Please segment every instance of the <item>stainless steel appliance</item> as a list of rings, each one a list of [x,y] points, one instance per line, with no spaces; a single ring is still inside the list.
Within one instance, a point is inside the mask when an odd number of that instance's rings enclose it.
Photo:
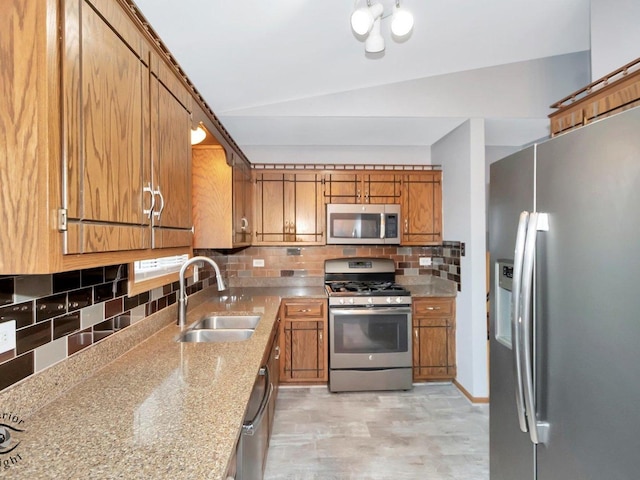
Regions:
[[[638,451],[640,384],[637,367],[640,363],[640,297],[638,287],[640,228],[640,109],[636,108],[530,147],[491,165],[490,190],[489,241],[492,260],[499,262],[492,270],[490,374],[490,474],[492,480],[567,480],[626,480],[640,477],[640,458]],[[498,314],[505,309],[498,297],[503,271],[511,275],[510,315],[505,319]],[[502,270],[512,262],[512,270]]]
[[[331,392],[350,391],[412,389],[411,302],[410,292],[395,282],[395,264],[393,260],[384,258],[344,258],[325,260],[325,284],[329,299],[329,388]]]
[[[394,204],[327,204],[327,244],[400,244],[400,205]]]
[[[268,364],[260,370],[255,383],[247,409],[246,418],[242,427],[241,438],[237,450],[237,465],[236,480],[262,480],[263,476],[269,442],[269,409],[272,402],[274,388]]]

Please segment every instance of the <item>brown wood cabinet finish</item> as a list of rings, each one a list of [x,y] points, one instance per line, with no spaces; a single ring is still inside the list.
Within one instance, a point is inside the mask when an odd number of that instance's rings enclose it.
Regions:
[[[190,98],[186,89],[167,69],[163,63],[156,61],[153,53],[152,60],[151,93],[151,135],[152,169],[152,188],[156,195],[155,201],[160,202],[160,206],[156,205],[152,216],[153,226],[153,248],[191,246],[192,240],[191,229],[193,225],[192,219],[191,190],[192,176],[191,172],[190,115]]]
[[[405,174],[403,178],[402,215],[402,230],[401,245],[423,245],[438,244],[442,242],[442,171],[433,171],[431,172],[424,172]]]
[[[419,381],[423,380],[452,379],[456,377],[455,324],[455,298],[437,298],[414,298],[412,307],[413,327],[413,372],[414,380]]]
[[[325,173],[325,203],[346,203],[350,204],[361,203],[384,204],[396,204],[401,202],[402,175],[398,173],[351,173]]]
[[[255,240],[254,245],[313,244],[318,245],[324,244],[324,205],[322,199],[322,175],[318,172],[306,172],[254,171],[255,183]]]
[[[195,231],[194,236],[194,248],[216,248],[231,249],[250,245],[252,230],[252,194],[251,173],[249,164],[237,156],[232,155],[233,166],[228,165],[227,154],[221,145],[206,145],[193,147],[193,206]]]
[[[151,207],[152,197],[144,188],[151,187],[152,142],[151,124],[154,113],[151,98],[152,71],[165,85],[178,84],[183,87],[179,94],[171,87],[172,94],[184,106],[190,102],[191,95],[173,67],[159,58],[165,55],[129,5],[119,0],[46,0],[39,2],[17,1],[0,3],[0,74],[4,92],[0,99],[0,127],[5,134],[0,157],[3,187],[0,196],[0,216],[7,227],[0,235],[0,274],[26,274],[47,273],[133,261],[158,256],[152,249],[151,217],[143,212]],[[184,238],[184,231],[169,229],[162,233],[161,245],[185,245],[179,249],[169,248],[167,254],[190,252],[190,235]],[[179,143],[189,146],[187,116],[180,119],[185,131]],[[190,196],[179,202],[189,210],[177,215],[181,222],[190,215]],[[172,185],[170,196],[182,187]],[[173,182],[181,178],[170,173]],[[154,51],[156,67],[151,66]]]
[[[328,356],[327,319],[326,300],[318,299],[297,299],[293,300],[283,300],[281,307],[281,360],[280,383],[325,383],[328,379]]]
[[[143,214],[142,193],[146,165],[149,161],[149,131],[148,127],[149,93],[148,47],[122,11],[113,3],[102,1],[94,5],[84,1],[65,3],[64,19],[65,29],[62,69],[63,87],[63,141],[66,182],[66,200],[69,222],[78,226],[67,231],[67,253],[86,253],[146,248],[150,246],[150,235],[144,231],[149,219]],[[118,25],[122,34],[115,33],[113,25]]]

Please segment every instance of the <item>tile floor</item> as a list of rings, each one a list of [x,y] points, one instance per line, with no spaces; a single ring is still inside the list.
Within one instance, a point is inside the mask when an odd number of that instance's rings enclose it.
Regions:
[[[450,383],[416,385],[412,391],[346,393],[332,394],[324,387],[285,387],[280,389],[273,431],[264,480],[390,480],[401,479],[440,480],[489,480],[489,443],[488,405],[473,405]]]

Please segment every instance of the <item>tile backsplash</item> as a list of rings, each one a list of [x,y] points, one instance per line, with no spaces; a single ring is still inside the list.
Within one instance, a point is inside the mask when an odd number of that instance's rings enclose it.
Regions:
[[[0,322],[16,321],[16,348],[0,354],[0,391],[75,354],[82,351],[146,317],[176,303],[179,285],[177,281],[128,297],[128,269],[126,264],[122,264],[47,275],[0,276]],[[354,256],[391,257],[396,263],[396,274],[399,282],[415,280],[419,276],[437,276],[454,281],[461,288],[460,258],[464,251],[464,245],[459,242],[443,242],[442,245],[422,247],[377,246],[258,247],[251,247],[235,252],[207,250],[199,250],[194,253],[213,257],[219,265],[230,287],[245,286],[278,285],[278,280],[287,285],[309,283],[322,285],[325,259]],[[206,267],[201,269],[198,282],[188,279],[186,292],[190,295],[215,284],[215,274]],[[431,266],[420,266],[421,257],[430,257]],[[254,267],[254,260],[264,260],[264,267]]]
[[[324,274],[324,260],[332,258],[360,256],[367,257],[383,257],[393,259],[396,263],[396,274],[399,282],[418,276],[437,276],[457,282],[459,291],[461,286],[460,258],[462,249],[462,243],[449,241],[437,246],[419,247],[379,246],[336,246],[282,247],[251,247],[227,256],[225,265],[230,285],[244,286],[258,283],[266,278],[298,277],[302,279],[317,278],[320,285]],[[420,257],[430,257],[431,266],[420,266]],[[263,260],[264,266],[254,266],[254,260]],[[204,250],[197,252],[204,255],[210,255],[213,251]]]
[[[69,357],[144,318],[175,303],[179,286],[178,281],[132,296],[128,296],[128,265],[124,264],[46,275],[10,276],[0,276],[0,323],[16,321],[16,348],[0,354],[0,391],[25,378]],[[207,269],[201,269],[199,282],[188,281],[187,293],[192,294],[215,283],[215,276]]]

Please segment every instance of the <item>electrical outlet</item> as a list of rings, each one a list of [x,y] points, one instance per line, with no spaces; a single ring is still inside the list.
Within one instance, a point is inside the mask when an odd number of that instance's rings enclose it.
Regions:
[[[430,266],[432,265],[432,261],[431,257],[420,257],[419,260],[419,265],[422,266]]]
[[[7,351],[12,350],[16,348],[16,320],[0,323],[0,353],[3,353]]]
[[[265,265],[264,259],[253,259],[253,267],[264,267]]]

